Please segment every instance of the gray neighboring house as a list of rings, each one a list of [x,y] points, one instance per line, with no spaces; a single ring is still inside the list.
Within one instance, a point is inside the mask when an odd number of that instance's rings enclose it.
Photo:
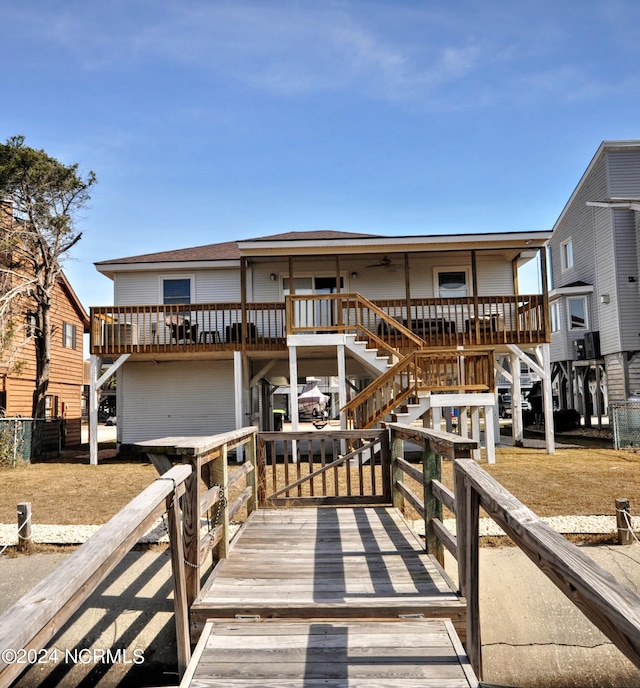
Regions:
[[[640,140],[605,141],[601,144],[554,226],[550,247],[551,282],[549,296],[552,335],[550,351],[554,394],[559,408],[578,408],[588,425],[591,417],[607,413],[609,403],[624,401],[640,387],[640,240]]]

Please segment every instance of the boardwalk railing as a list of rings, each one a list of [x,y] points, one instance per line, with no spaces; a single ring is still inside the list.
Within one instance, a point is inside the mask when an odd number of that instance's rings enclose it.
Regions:
[[[110,573],[127,553],[162,514],[168,512],[168,519],[174,587],[174,602],[178,652],[178,664],[180,675],[184,672],[190,656],[188,613],[185,592],[185,573],[181,522],[178,499],[192,473],[188,466],[177,466],[155,481],[134,499],[42,581],[0,616],[0,650],[15,649],[20,656],[5,652],[0,653],[0,686],[8,686],[36,659],[62,626]]]
[[[391,466],[393,505],[404,513],[408,503],[425,522],[425,548],[428,553],[434,555],[439,563],[444,567],[444,546],[448,549],[454,558],[458,560],[458,548],[456,536],[449,533],[443,524],[443,504],[454,516],[456,512],[455,494],[442,483],[442,459],[451,460],[471,457],[473,450],[478,448],[479,442],[438,430],[424,429],[389,422],[386,426],[390,433]],[[420,468],[404,459],[405,441],[420,447],[422,463]],[[420,486],[421,494],[417,495],[405,482],[405,475],[411,478]]]
[[[227,557],[231,538],[230,522],[245,506],[250,513],[257,507],[257,488],[255,466],[255,456],[257,427],[251,426],[218,435],[200,437],[167,437],[140,442],[129,446],[130,451],[146,454],[161,474],[165,475],[176,458],[193,469],[186,483],[186,492],[183,503],[184,523],[184,552],[186,564],[186,597],[189,607],[200,593],[202,572],[210,552],[219,559]],[[228,455],[233,450],[245,452],[246,461],[232,472],[228,469]],[[234,500],[230,502],[230,494],[243,487],[240,483],[244,478],[245,486]]]
[[[447,433],[388,423],[392,461],[394,505],[404,510],[408,502],[425,520],[426,550],[442,562],[444,544],[457,560],[460,592],[467,600],[467,621],[466,648],[474,671],[481,678],[482,666],[479,608],[479,515],[481,507],[533,562],[634,664],[640,668],[640,596],[623,585],[576,546],[554,531],[539,517],[524,505],[470,458],[461,458],[477,444]],[[422,470],[403,459],[403,442],[407,441],[419,445],[422,450]],[[443,457],[453,459],[455,492],[450,490],[441,483],[441,462]],[[452,536],[442,525],[442,504],[456,516],[456,537]],[[403,476],[409,476],[424,487],[423,500],[403,484]]]
[[[353,504],[377,504],[390,503],[388,433],[383,430],[366,430],[348,431],[333,430],[318,432],[274,432],[260,433],[258,437],[258,456],[257,460],[259,480],[258,499],[260,506],[277,505],[300,506]]]

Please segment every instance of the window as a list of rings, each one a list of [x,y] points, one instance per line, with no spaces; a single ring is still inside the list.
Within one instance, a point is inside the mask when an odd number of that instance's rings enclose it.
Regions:
[[[58,416],[58,396],[52,395],[45,395],[45,418],[48,419],[54,418]]]
[[[76,325],[72,325],[65,322],[63,322],[62,333],[62,343],[63,347],[67,348],[76,349],[77,343],[77,329]]]
[[[570,330],[583,330],[587,329],[587,321],[586,300],[585,296],[568,298],[567,300],[569,327]]]
[[[569,239],[561,244],[561,250],[562,270],[566,270],[572,268],[574,264],[573,253],[572,239]]]
[[[552,303],[550,307],[551,323],[551,331],[552,333],[560,331],[561,327],[560,305],[558,301]]]
[[[191,303],[191,278],[162,278],[162,290],[163,304],[184,304]]]
[[[469,294],[468,285],[469,281],[466,269],[462,268],[456,269],[451,269],[435,270],[435,288],[436,296],[442,298],[465,297]]]

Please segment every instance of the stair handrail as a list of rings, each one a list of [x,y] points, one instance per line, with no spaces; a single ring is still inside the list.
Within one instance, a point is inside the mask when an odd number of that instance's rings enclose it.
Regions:
[[[309,294],[301,295],[292,294],[285,297],[287,304],[286,310],[287,316],[287,334],[294,334],[299,331],[316,331],[324,329],[345,332],[351,331],[368,338],[378,346],[393,354],[398,356],[398,350],[389,344],[371,329],[362,314],[362,308],[367,309],[377,318],[392,328],[400,335],[410,341],[414,348],[421,349],[428,347],[427,342],[402,323],[391,316],[360,293],[359,292],[322,295]],[[318,323],[312,322],[304,326],[294,325],[294,302],[303,300],[324,301],[334,301],[338,306],[336,313],[338,318],[338,322],[322,326]],[[355,322],[349,322],[348,314],[352,310],[355,315]]]
[[[356,427],[356,420],[358,409],[365,409],[367,404],[379,398],[378,406],[369,418],[364,418],[361,427],[367,428],[372,426],[410,397],[417,397],[419,391],[447,391],[451,392],[463,390],[467,392],[476,391],[491,391],[493,387],[492,366],[487,366],[486,379],[482,379],[474,384],[467,384],[460,378],[456,384],[441,385],[436,377],[429,381],[424,378],[431,368],[429,361],[455,358],[468,360],[480,358],[488,361],[493,359],[493,351],[477,350],[428,352],[424,350],[410,352],[347,403],[341,410],[347,416],[347,424]],[[409,383],[402,387],[401,379],[406,376]],[[389,392],[383,394],[386,387]]]

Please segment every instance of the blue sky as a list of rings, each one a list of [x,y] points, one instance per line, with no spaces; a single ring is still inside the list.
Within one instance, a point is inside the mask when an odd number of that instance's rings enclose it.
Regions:
[[[402,235],[550,229],[601,141],[640,137],[639,3],[635,0],[427,0],[419,1],[155,0],[5,0],[0,3],[0,57],[3,65],[0,137],[25,134],[27,144],[96,172],[99,182],[80,225],[84,235],[65,269],[85,307],[112,303],[111,282],[95,271],[93,261],[295,230],[329,229]]]

